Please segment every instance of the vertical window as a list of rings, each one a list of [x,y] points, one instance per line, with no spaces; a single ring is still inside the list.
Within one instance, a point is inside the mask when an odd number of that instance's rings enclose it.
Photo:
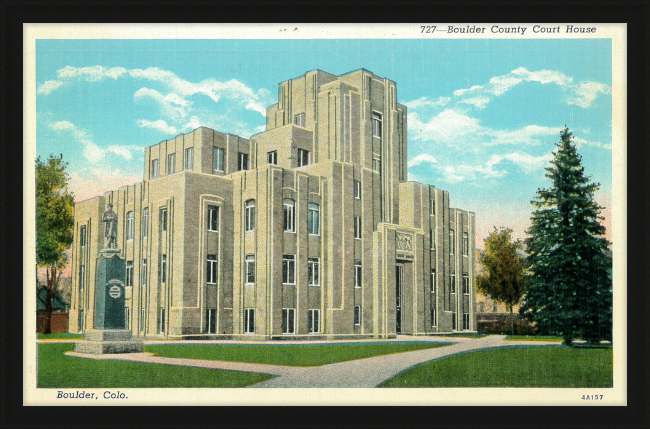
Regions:
[[[362,268],[361,261],[355,261],[354,268],[354,278],[355,288],[361,288],[362,284]]]
[[[216,334],[216,309],[212,308],[206,310],[206,321],[207,333],[210,334]]]
[[[160,283],[165,283],[166,281],[166,277],[167,261],[166,254],[162,254],[160,255],[159,268],[159,275]]]
[[[380,113],[373,112],[372,115],[372,129],[373,137],[376,137],[381,138],[382,136],[382,117]]]
[[[456,293],[456,287],[455,278],[455,274],[451,274],[450,277],[450,293]]]
[[[238,171],[241,171],[248,170],[249,158],[248,160],[249,155],[248,154],[239,152],[238,155]]]
[[[469,313],[463,313],[463,329],[465,330],[469,330],[470,328],[469,317]]]
[[[355,306],[354,309],[354,325],[358,326],[359,324],[360,326],[361,318],[361,310],[360,306]]]
[[[294,124],[300,127],[305,127],[305,113],[301,113],[294,116]]]
[[[267,153],[267,160],[268,164],[277,165],[278,161],[277,160],[277,151],[271,151]]]
[[[151,161],[150,178],[155,178],[159,177],[159,160],[157,159]]]
[[[143,286],[147,284],[147,259],[142,259],[141,269],[140,276],[140,285]]]
[[[130,321],[130,309],[129,307],[125,307],[124,309],[125,325],[126,329],[129,329]]]
[[[172,153],[167,155],[167,174],[171,174],[175,172],[175,153]]]
[[[436,279],[436,273],[435,269],[432,269],[430,273],[430,282],[431,280],[430,288],[430,292],[435,293]]]
[[[148,208],[144,208],[142,209],[141,230],[142,236],[143,238],[148,236],[148,232],[149,212]]]
[[[298,167],[300,167],[305,166],[309,164],[309,151],[302,149],[298,149]]]
[[[463,294],[469,294],[469,278],[467,275],[463,275],[462,280],[463,283],[462,284]]]
[[[359,216],[355,216],[354,219],[354,238],[357,239],[361,239],[361,217]]]
[[[372,167],[373,171],[380,173],[381,173],[381,159],[379,155],[374,155],[373,158],[372,163]]]
[[[244,333],[254,333],[255,331],[255,323],[254,319],[255,317],[255,313],[254,309],[250,308],[248,308],[244,310]]]
[[[192,170],[194,166],[193,159],[193,147],[192,147],[185,149],[185,161],[184,168],[187,170]]]
[[[457,330],[457,317],[456,312],[452,312],[452,330]]]
[[[308,310],[308,319],[309,333],[319,333],[320,331],[320,310],[318,309],[312,309]]]
[[[468,233],[463,233],[462,253],[463,253],[464,256],[468,256],[469,254],[469,244]]]
[[[284,223],[284,231],[291,232],[295,232],[295,201],[291,199],[283,199]]]
[[[213,205],[209,205],[208,208],[208,231],[218,231],[219,215],[219,209],[218,207]]]
[[[430,201],[430,215],[435,215],[435,199],[432,198]]]
[[[85,281],[85,265],[80,265],[79,270],[79,289],[82,290],[84,289]]]
[[[217,254],[207,254],[207,266],[206,279],[208,284],[217,284]]]
[[[158,333],[163,334],[165,331],[165,309],[163,308],[159,308],[158,323]]]
[[[430,310],[431,316],[431,326],[437,326],[436,313],[435,304],[436,303],[432,302],[431,311]]]
[[[282,334],[295,334],[295,309],[291,308],[282,308]]]
[[[160,210],[159,217],[160,231],[167,231],[167,224],[168,222],[167,209],[165,208],[161,209]]]
[[[312,235],[320,235],[320,214],[319,205],[314,203],[309,203],[308,208],[308,233]]]
[[[133,286],[134,267],[133,262],[134,261],[127,261],[126,264],[126,273],[125,286]]]
[[[449,245],[450,249],[449,252],[452,256],[455,252],[455,235],[454,230],[450,229],[449,232],[449,238],[450,242]]]
[[[354,180],[354,198],[356,199],[360,199],[361,197],[361,183],[362,182]]]
[[[245,258],[245,284],[255,284],[255,255],[247,255]]]
[[[83,249],[86,245],[86,226],[81,226],[79,230],[79,246]]]
[[[134,236],[135,225],[134,220],[134,213],[133,211],[129,211],[126,216],[126,239],[129,240],[133,240]]]
[[[224,166],[224,149],[217,147],[213,147],[213,170],[216,171],[225,171]]]
[[[319,258],[308,258],[308,286],[319,286],[320,267],[320,263]]]
[[[288,255],[284,254],[283,257],[283,275],[282,280],[283,284],[295,284],[295,255]]]
[[[85,310],[81,309],[79,311],[79,321],[78,319],[79,330],[82,331],[84,330],[84,311]]]
[[[255,226],[255,200],[248,200],[245,204],[245,232],[249,232],[254,230]]]
[[[430,229],[430,246],[431,250],[434,250],[435,248],[435,226]]]
[[[139,324],[140,328],[140,332],[145,332],[146,328],[146,310],[143,308],[141,308],[140,315],[140,319]]]

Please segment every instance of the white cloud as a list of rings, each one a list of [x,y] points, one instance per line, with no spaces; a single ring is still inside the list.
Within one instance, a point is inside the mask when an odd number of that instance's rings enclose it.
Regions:
[[[452,143],[457,141],[468,135],[476,134],[482,130],[478,120],[450,109],[446,109],[435,116],[427,123],[422,122],[417,114],[413,113],[408,115],[408,123],[409,131],[414,133],[414,138],[425,141],[428,140]]]
[[[151,128],[162,132],[168,134],[173,135],[177,135],[178,131],[175,127],[168,124],[164,120],[160,119],[155,121],[151,121],[143,119],[139,119],[137,123],[139,127]]]
[[[85,168],[70,173],[69,190],[74,193],[76,202],[102,195],[105,191],[113,190],[125,185],[131,185],[142,180],[142,178],[132,174],[125,175],[120,169],[115,169],[96,167],[91,168]]]
[[[486,92],[499,96],[503,94],[511,88],[517,85],[522,82],[522,79],[509,75],[500,76],[494,77],[490,79],[490,86]]]
[[[97,65],[97,66],[77,68],[71,66],[67,66],[57,71],[59,79],[82,78],[88,81],[99,81],[106,77],[116,79],[124,75],[127,71],[124,67],[119,67],[107,68]]]
[[[546,70],[536,71],[532,72],[523,67],[513,70],[511,73],[527,81],[539,82],[543,84],[551,83],[555,83],[561,86],[570,86],[574,82],[572,78],[558,71]]]
[[[568,96],[566,102],[569,104],[574,104],[580,107],[585,108],[589,107],[596,99],[599,93],[606,94],[610,94],[612,89],[608,86],[601,83],[588,81],[582,83],[575,88],[573,96]]]
[[[460,89],[453,92],[453,95],[457,97],[461,96],[468,92],[472,92],[483,88],[483,86],[481,85],[475,85],[471,87],[466,89]]]
[[[422,97],[418,99],[408,102],[402,103],[411,109],[416,109],[426,107],[443,107],[452,99],[449,97],[444,97],[440,96],[437,100],[431,100],[426,97]]]
[[[485,108],[488,103],[489,103],[490,99],[490,98],[482,96],[476,96],[478,97],[474,97],[465,99],[459,101],[459,103],[471,104],[480,109]]]
[[[96,144],[92,140],[88,133],[85,130],[77,128],[75,125],[68,121],[63,120],[50,124],[51,128],[57,131],[71,133],[75,140],[83,146],[82,153],[87,160],[94,164],[98,163],[104,159],[106,153],[112,153],[128,160],[132,159],[131,150],[141,150],[143,149],[137,146],[113,145],[109,146],[105,149],[101,148]]]
[[[149,98],[158,104],[163,114],[169,118],[177,121],[187,117],[188,113],[187,107],[191,104],[189,101],[183,99],[178,95],[174,93],[171,93],[164,95],[153,89],[143,87],[134,93],[134,99]]]
[[[491,130],[486,134],[489,134],[491,138],[485,143],[488,145],[500,145],[504,144],[527,145],[529,146],[541,144],[542,142],[541,138],[548,136],[558,136],[561,128],[557,127],[545,127],[534,125],[530,125],[514,130]]]
[[[612,148],[612,144],[605,144],[598,142],[590,141],[583,139],[579,137],[573,136],[573,141],[577,148],[579,148],[586,145],[587,146],[592,146],[606,149],[611,150]]]
[[[436,164],[437,162],[436,158],[429,154],[424,153],[418,155],[412,159],[408,161],[408,165],[407,163],[408,168],[420,165],[420,164],[425,163]]]
[[[60,87],[63,83],[64,82],[53,80],[49,80],[40,85],[39,86],[37,90],[37,94],[45,94],[45,95],[49,94],[53,91]]]

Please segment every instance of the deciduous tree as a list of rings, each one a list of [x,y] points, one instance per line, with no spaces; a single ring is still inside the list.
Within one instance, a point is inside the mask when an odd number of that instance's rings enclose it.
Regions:
[[[47,161],[43,161],[39,156],[36,161],[36,258],[38,266],[46,268],[47,288],[48,289],[43,327],[43,333],[51,333],[51,327],[52,297],[60,276],[60,271],[64,269],[67,264],[67,259],[64,251],[72,244],[74,217],[73,219],[74,198],[66,189],[68,178],[66,171],[67,163],[60,158],[50,155]]]
[[[574,338],[579,338],[595,343],[603,339],[611,339],[612,321],[612,295],[611,258],[608,251],[608,241],[604,238],[605,229],[599,221],[603,219],[600,214],[603,208],[596,203],[594,195],[600,185],[592,182],[585,176],[580,157],[572,140],[572,135],[566,127],[560,134],[561,140],[558,144],[546,176],[552,182],[548,189],[539,189],[536,198],[531,202],[536,209],[532,214],[530,227],[526,241],[530,274],[530,282],[520,311],[536,323],[544,333],[564,336],[565,344],[571,344]]]
[[[495,227],[494,231],[484,240],[484,250],[479,252],[478,259],[481,266],[481,271],[477,278],[477,287],[478,291],[494,300],[505,304],[511,314],[514,307],[521,299],[526,283],[526,274],[525,259],[522,253],[522,242],[512,240],[512,229],[499,229]]]

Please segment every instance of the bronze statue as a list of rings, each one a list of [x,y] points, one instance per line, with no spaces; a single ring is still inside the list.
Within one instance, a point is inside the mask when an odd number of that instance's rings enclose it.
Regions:
[[[108,209],[103,215],[102,220],[105,224],[105,238],[107,242],[107,248],[117,248],[117,224],[118,218],[116,213],[112,209],[113,205],[108,203]]]

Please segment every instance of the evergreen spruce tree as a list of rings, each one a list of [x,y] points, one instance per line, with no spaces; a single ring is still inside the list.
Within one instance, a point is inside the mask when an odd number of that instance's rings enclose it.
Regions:
[[[591,182],[585,175],[581,163],[582,159],[572,141],[572,135],[566,127],[560,134],[561,138],[545,177],[551,179],[551,188],[538,190],[536,198],[531,202],[535,208],[531,218],[532,225],[528,231],[526,241],[530,274],[528,286],[520,312],[536,323],[542,333],[563,336],[565,344],[571,344],[574,338],[580,338],[594,344],[603,339],[611,340],[612,324],[612,298],[611,255],[608,250],[608,241],[604,238],[605,228],[599,223],[602,207],[595,202],[594,195],[600,184]]]

